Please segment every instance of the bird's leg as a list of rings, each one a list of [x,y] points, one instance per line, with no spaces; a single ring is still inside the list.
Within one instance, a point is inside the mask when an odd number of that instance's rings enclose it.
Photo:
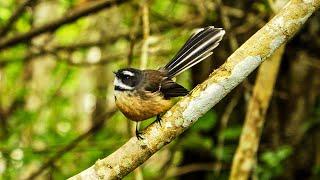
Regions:
[[[142,137],[142,133],[138,130],[140,130],[140,123],[142,122],[136,122],[136,129],[135,133],[138,140],[140,140],[145,139]]]
[[[156,117],[156,121],[161,127],[161,117],[159,113]]]

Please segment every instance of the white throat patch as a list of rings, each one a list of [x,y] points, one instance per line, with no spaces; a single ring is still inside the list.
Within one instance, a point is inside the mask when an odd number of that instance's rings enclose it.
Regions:
[[[128,90],[132,90],[135,88],[130,86],[129,86],[125,84],[119,79],[116,77],[115,76],[114,85],[115,86],[117,86],[121,88],[121,89]]]

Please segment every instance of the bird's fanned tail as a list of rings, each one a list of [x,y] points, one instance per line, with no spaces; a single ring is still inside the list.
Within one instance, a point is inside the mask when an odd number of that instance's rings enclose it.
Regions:
[[[212,50],[218,46],[225,32],[222,28],[215,28],[212,26],[208,26],[210,27],[203,28],[191,36],[188,40],[184,45],[174,57],[164,68],[164,69],[169,77],[173,77],[179,74],[195,65],[205,59],[212,54]]]

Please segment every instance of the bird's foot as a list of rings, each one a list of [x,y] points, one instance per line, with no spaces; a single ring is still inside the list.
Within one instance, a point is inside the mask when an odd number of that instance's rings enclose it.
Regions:
[[[161,120],[162,122],[160,115],[157,115],[156,117],[156,121],[162,128]]]
[[[135,133],[138,140],[143,140],[144,139],[142,135],[142,132],[136,130],[136,132]]]

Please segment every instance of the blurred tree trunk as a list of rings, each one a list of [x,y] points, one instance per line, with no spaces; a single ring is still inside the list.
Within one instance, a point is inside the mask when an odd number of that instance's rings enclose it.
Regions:
[[[242,179],[248,179],[254,167],[256,159],[256,155],[258,148],[261,134],[265,119],[265,117],[273,91],[274,85],[276,81],[281,60],[284,49],[284,46],[282,46],[267,60],[260,66],[253,91],[253,94],[250,100],[245,120],[240,138],[239,145],[233,159],[232,169],[230,178],[231,180]]]
[[[110,78],[111,77],[107,76],[108,70],[108,68],[104,66],[99,67],[101,66],[95,68],[93,73],[95,78],[96,78],[96,87],[97,91],[95,95],[96,97],[96,102],[94,110],[92,113],[92,126],[93,126],[98,123],[102,123],[100,122],[105,120],[101,120],[101,118],[106,112],[108,107],[109,108],[106,103],[107,99],[106,94],[108,86],[107,87],[109,80],[110,82]]]

